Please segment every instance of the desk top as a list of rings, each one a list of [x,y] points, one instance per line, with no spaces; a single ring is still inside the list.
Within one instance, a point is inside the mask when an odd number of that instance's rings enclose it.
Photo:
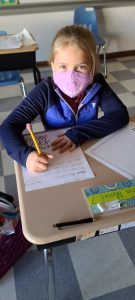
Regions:
[[[9,49],[0,49],[0,55],[5,54],[15,54],[20,53],[33,52],[37,51],[39,49],[37,44],[32,44],[34,45],[25,46],[19,47],[21,48]]]
[[[74,220],[80,218],[85,218],[89,216],[88,207],[82,192],[82,188],[89,186],[95,186],[105,184],[110,184],[115,182],[119,182],[126,179],[124,177],[110,169],[94,159],[87,155],[85,155],[95,175],[95,178],[66,184],[59,186],[26,192],[25,191],[21,167],[15,161],[15,169],[17,184],[20,208],[23,232],[26,238],[31,242],[38,245],[41,245],[80,235],[94,231],[128,222],[135,221],[135,207],[131,207],[126,209],[122,209],[118,211],[114,211],[98,216],[95,222],[87,224],[76,225],[65,229],[60,230],[53,227],[53,224],[66,221]],[[93,144],[92,142],[88,142],[83,145],[83,150],[86,150],[89,146]]]

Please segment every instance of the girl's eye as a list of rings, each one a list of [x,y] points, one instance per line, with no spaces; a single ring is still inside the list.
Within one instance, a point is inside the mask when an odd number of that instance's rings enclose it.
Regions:
[[[78,65],[76,69],[76,70],[82,72],[80,71],[84,72],[82,71],[88,71],[88,69],[89,69],[87,64],[80,64],[82,65]]]
[[[59,64],[58,69],[62,70],[66,70],[66,65],[60,65]]]

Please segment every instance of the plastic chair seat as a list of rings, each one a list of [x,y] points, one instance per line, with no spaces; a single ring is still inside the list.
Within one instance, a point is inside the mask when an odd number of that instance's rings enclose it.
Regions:
[[[18,84],[18,83],[20,80],[20,75],[19,71],[3,71],[5,72],[0,72],[0,86],[4,86]]]

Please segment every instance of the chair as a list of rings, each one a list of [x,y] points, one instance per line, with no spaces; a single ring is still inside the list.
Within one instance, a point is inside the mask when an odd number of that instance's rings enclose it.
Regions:
[[[104,63],[104,76],[107,77],[107,68],[106,55],[106,51],[105,40],[99,35],[98,24],[96,14],[96,12],[94,8],[90,8],[90,10],[86,10],[88,9],[82,6],[77,8],[76,8],[74,12],[74,24],[82,25],[83,26],[89,28],[89,30],[91,30],[94,36],[97,47],[97,54],[98,52],[99,54],[101,47],[103,51]]]
[[[12,71],[4,71],[0,72],[0,86],[4,86],[13,85],[19,84],[20,89],[23,96],[24,97],[26,97],[26,91],[23,78],[24,77],[20,76],[20,72],[17,70],[12,70],[14,71],[10,70]],[[0,31],[0,36],[8,35],[6,31]]]

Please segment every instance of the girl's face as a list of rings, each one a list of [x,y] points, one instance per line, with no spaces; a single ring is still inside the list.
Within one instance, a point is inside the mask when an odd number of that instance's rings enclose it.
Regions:
[[[85,54],[78,46],[74,45],[68,45],[62,47],[56,52],[54,60],[51,64],[52,70],[54,72],[70,72],[74,71],[82,73],[90,73],[91,70],[87,59]]]

